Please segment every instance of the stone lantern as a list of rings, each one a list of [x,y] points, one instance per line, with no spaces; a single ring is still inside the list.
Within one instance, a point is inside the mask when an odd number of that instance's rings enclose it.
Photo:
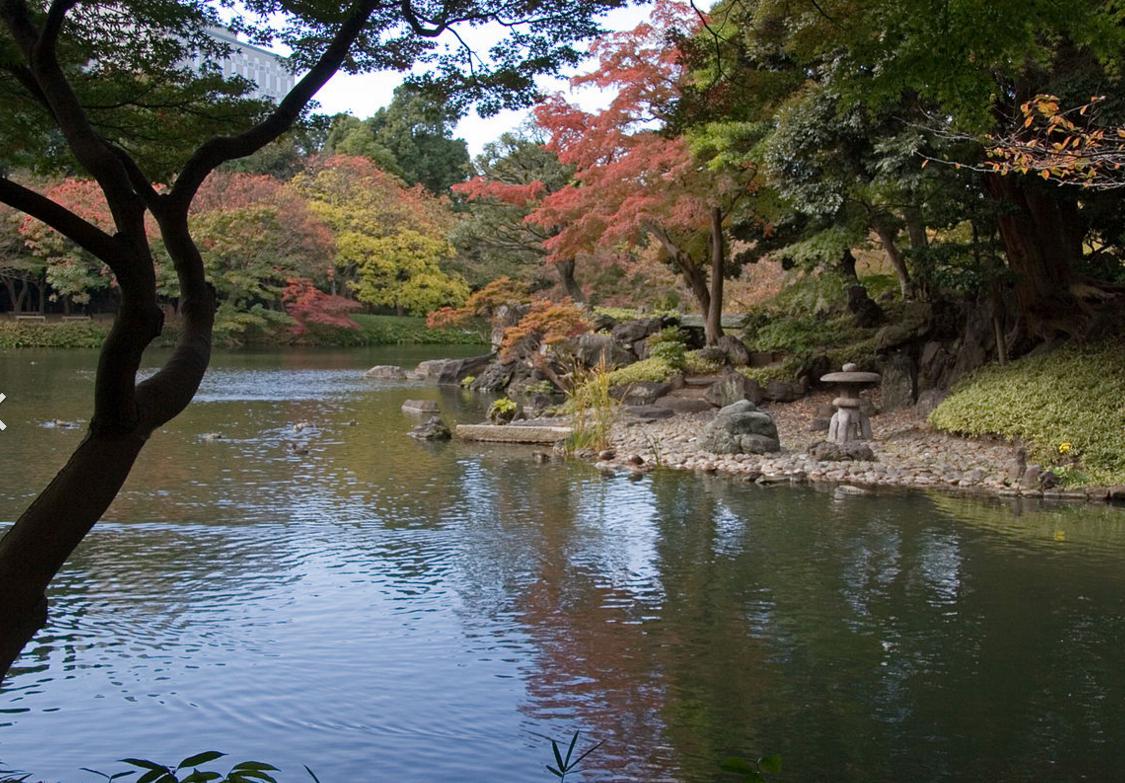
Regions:
[[[872,433],[869,418],[862,411],[859,392],[862,387],[879,382],[881,377],[878,373],[858,371],[858,365],[850,363],[842,366],[842,371],[829,373],[821,377],[821,382],[835,384],[839,389],[839,395],[832,403],[837,411],[831,418],[827,441],[841,444],[872,439]]]

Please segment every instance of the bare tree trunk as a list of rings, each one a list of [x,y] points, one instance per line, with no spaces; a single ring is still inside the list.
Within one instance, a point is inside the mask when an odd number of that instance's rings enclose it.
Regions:
[[[900,251],[896,243],[895,231],[884,222],[880,220],[875,222],[873,226],[890,262],[896,273],[899,282],[901,294],[905,300],[911,296],[911,282],[907,267]]]
[[[575,271],[576,263],[574,259],[558,261],[554,264],[558,272],[564,289],[567,294],[575,303],[582,304],[586,302],[585,296],[575,277]]]
[[[725,255],[722,222],[722,212],[717,206],[711,209],[710,254],[710,287],[709,302],[706,311],[705,333],[707,345],[715,345],[723,335],[722,320],[722,311],[724,296],[724,263]]]

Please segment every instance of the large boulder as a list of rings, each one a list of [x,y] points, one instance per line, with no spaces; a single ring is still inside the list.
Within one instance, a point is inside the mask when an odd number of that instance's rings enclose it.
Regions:
[[[483,371],[490,365],[495,358],[493,353],[479,356],[460,359],[446,360],[439,373],[437,380],[438,384],[457,385],[466,377],[474,376]]]
[[[768,382],[764,391],[764,399],[776,402],[791,402],[802,398],[806,392],[806,388],[800,383],[776,379]]]
[[[602,361],[610,368],[620,367],[636,361],[636,356],[630,351],[617,342],[613,336],[603,333],[582,334],[574,340],[571,347],[575,358],[585,366],[591,368],[599,366]]]
[[[749,366],[751,358],[750,352],[744,343],[733,335],[726,334],[718,338],[715,346],[724,353],[727,363],[733,366],[738,367]]]
[[[441,376],[447,365],[458,361],[451,359],[437,359],[420,362],[415,369],[407,372],[406,375],[409,379],[436,383]]]
[[[624,405],[642,406],[652,405],[655,401],[671,392],[673,388],[672,384],[667,382],[635,382],[626,386],[615,388],[614,395],[619,396]]]
[[[917,373],[914,361],[906,351],[895,351],[884,361],[881,368],[880,397],[882,411],[889,411],[914,406],[916,399],[915,394]]]
[[[762,453],[779,451],[780,445],[776,425],[770,415],[748,400],[743,400],[722,408],[711,422],[706,425],[698,442],[699,449],[717,454]]]
[[[706,400],[716,406],[721,408],[743,400],[749,400],[757,405],[764,399],[764,393],[761,387],[756,381],[736,372],[729,372],[709,387],[705,395]]]
[[[497,361],[489,365],[476,376],[470,387],[473,391],[498,392],[505,390],[512,380],[516,367],[515,362],[505,363]]]
[[[612,330],[612,338],[623,345],[631,345],[661,330],[664,326],[663,318],[655,318],[640,319],[618,323]]]

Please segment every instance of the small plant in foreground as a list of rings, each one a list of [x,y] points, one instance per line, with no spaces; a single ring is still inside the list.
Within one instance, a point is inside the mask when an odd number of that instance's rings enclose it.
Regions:
[[[134,783],[277,783],[277,779],[268,773],[280,771],[275,767],[264,762],[247,761],[236,764],[224,775],[218,772],[201,768],[227,755],[217,751],[206,751],[185,758],[173,768],[147,759],[129,758],[121,759],[122,763],[138,768],[110,774],[87,768],[82,770],[99,776],[110,782],[141,773]],[[306,767],[310,775],[316,780],[315,775]]]
[[[476,377],[472,375],[467,375],[461,380],[460,385],[463,388],[470,388],[475,381]]]
[[[578,765],[603,744],[602,740],[582,752],[575,759],[573,755],[581,732],[576,730],[566,750],[565,757],[561,752],[559,743],[555,739],[550,739],[555,762],[555,766],[547,764],[545,768],[560,781],[565,781],[567,775],[578,770]]]
[[[773,754],[753,760],[737,757],[729,757],[719,764],[720,769],[744,783],[765,783],[767,774],[777,774],[781,772],[782,765],[781,755]]]
[[[495,424],[507,424],[513,421],[518,411],[518,406],[516,402],[506,397],[502,397],[494,401],[490,406],[487,413],[488,420]]]

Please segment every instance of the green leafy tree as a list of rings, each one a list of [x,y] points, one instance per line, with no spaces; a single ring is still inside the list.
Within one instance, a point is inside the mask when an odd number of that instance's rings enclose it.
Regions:
[[[206,33],[206,27],[219,21],[219,7],[199,0],[132,0],[34,3],[6,0],[0,4],[0,129],[7,143],[0,154],[0,200],[57,230],[110,268],[120,292],[120,307],[100,353],[90,430],[61,471],[0,540],[0,668],[4,673],[46,618],[48,584],[116,495],[151,435],[187,407],[209,364],[216,298],[188,220],[192,205],[208,175],[224,164],[253,154],[286,133],[337,69],[419,71],[418,80],[443,88],[456,110],[475,100],[485,111],[525,104],[534,92],[534,76],[580,60],[574,41],[596,31],[595,14],[619,4],[616,0],[597,0],[579,5],[553,0],[497,4],[471,0],[385,4],[370,0],[341,3],[251,0],[223,10],[260,42],[282,42],[292,50],[291,63],[305,73],[277,106],[239,99],[247,85],[227,82],[214,73],[195,74],[179,64],[221,49]],[[11,173],[20,165],[57,163],[87,173],[102,189],[113,225],[107,230],[17,180]],[[137,381],[143,351],[161,332],[163,321],[147,218],[153,221],[179,281],[180,340],[159,372]],[[447,48],[441,38],[460,26],[498,24],[506,38],[485,57],[466,60],[463,48]]]
[[[910,139],[924,127],[926,144],[941,145],[968,137],[1006,137],[1024,118],[1018,107],[1040,93],[1061,96],[1062,103],[1075,106],[1098,94],[1121,96],[1125,41],[1117,2],[1089,0],[1068,5],[1065,12],[1048,4],[982,0],[939,6],[920,0],[865,2],[838,0],[796,5],[778,0],[723,2],[713,11],[714,27],[696,39],[696,96],[691,106],[720,120],[760,129],[775,154],[774,186],[790,196],[798,213],[818,202],[810,187],[873,211],[879,222],[869,222],[890,254],[901,229],[906,228],[915,259],[934,258],[924,232],[950,220],[948,204],[959,200],[975,234],[996,232],[1002,244],[1018,318],[1026,334],[1050,338],[1062,333],[1085,333],[1095,321],[1091,310],[1107,291],[1083,280],[1088,269],[1085,249],[1092,238],[1119,235],[1120,199],[1109,205],[1105,196],[1054,188],[1040,178],[985,173],[925,180],[898,163],[921,151]],[[970,168],[984,160],[984,144],[964,143],[928,154]],[[1119,97],[1103,110],[1110,125],[1125,109]],[[810,210],[808,225],[823,225],[823,211]],[[983,198],[995,205],[990,219],[977,206]],[[784,176],[797,174],[795,186]]]
[[[384,169],[400,177],[409,185],[421,184],[434,194],[447,194],[451,185],[467,178],[471,170],[466,141],[451,136],[458,117],[439,97],[409,85],[400,85],[395,91],[390,105],[380,109],[370,118],[362,120],[346,115],[337,115],[327,139],[326,150],[337,154],[367,157]]]

